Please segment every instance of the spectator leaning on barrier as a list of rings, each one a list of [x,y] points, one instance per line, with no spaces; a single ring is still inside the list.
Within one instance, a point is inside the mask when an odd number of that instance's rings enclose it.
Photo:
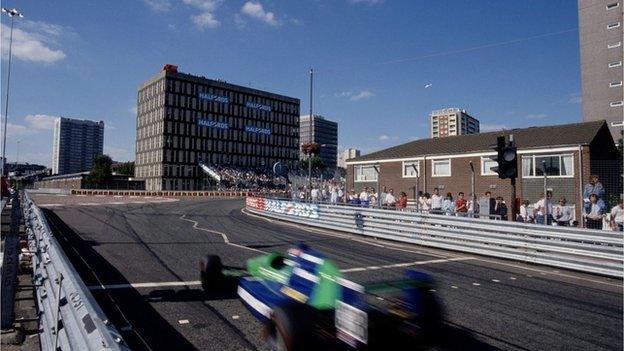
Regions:
[[[597,194],[593,193],[589,195],[589,202],[585,204],[584,208],[584,212],[586,219],[586,224],[587,228],[594,229],[602,229],[602,222],[605,212],[605,206],[603,200],[599,198]]]
[[[368,202],[369,200],[369,196],[368,187],[364,187],[362,191],[359,195],[360,201],[364,201]]]
[[[407,206],[407,195],[405,192],[401,192],[397,203],[397,209],[402,210],[404,210]]]
[[[591,194],[596,194],[599,199],[604,199],[605,191],[603,185],[599,181],[599,177],[595,175],[591,175],[589,179],[589,183],[584,186],[583,196],[585,204],[589,202],[589,198]]]
[[[420,209],[423,211],[427,211],[428,212],[431,208],[431,204],[432,202],[431,197],[429,193],[425,192],[421,198],[419,200],[420,205]]]
[[[523,200],[519,210],[519,212],[516,218],[516,221],[521,222],[528,223],[533,221],[533,218],[532,213],[529,208],[530,204],[529,200],[524,199],[526,200]]]
[[[553,212],[552,196],[552,192],[548,190],[545,198],[543,192],[541,195],[541,199],[535,204],[534,208],[534,212],[535,222],[538,224],[542,224],[546,223],[551,226],[553,218],[552,214]],[[547,218],[545,218],[545,212],[547,212]]]
[[[450,214],[454,212],[455,212],[455,204],[453,200],[452,193],[448,192],[442,203],[442,211],[446,214]]]
[[[573,212],[572,207],[567,205],[567,201],[565,197],[561,197],[559,201],[559,205],[555,206],[554,205],[553,214],[555,220],[559,226],[570,226],[570,222],[572,221],[573,217]]]
[[[385,186],[383,186],[383,188],[379,196],[379,199],[381,199],[381,205],[383,206],[387,206],[387,196],[388,194]]]
[[[337,187],[333,187],[331,188],[330,197],[330,201],[333,205],[334,204],[338,203],[339,199],[338,195],[338,191]]]
[[[369,204],[372,206],[378,206],[378,199],[374,188],[370,187],[372,188],[369,188]]]
[[[433,193],[431,196],[431,211],[435,213],[441,213],[442,209],[442,207],[443,197],[439,194],[439,190],[438,188],[434,188]]]
[[[394,196],[394,192],[391,188],[386,196],[386,202],[388,207],[395,207],[396,205],[396,197]]]
[[[478,212],[478,209],[475,207],[478,207],[478,204],[474,202],[474,197],[473,193],[470,193],[469,197],[467,200],[467,213],[471,215],[472,215]]]
[[[461,213],[466,213],[467,211],[467,201],[464,197],[464,193],[459,191],[457,201],[456,199],[455,204],[456,212]]]
[[[508,210],[506,205],[504,202],[503,198],[499,195],[495,200],[495,209],[494,214],[500,216],[501,221],[502,220],[507,220],[507,214]]]
[[[617,205],[613,207],[610,213],[611,215],[611,225],[614,230],[621,231],[619,232],[624,231],[624,203],[622,199],[620,199]]]

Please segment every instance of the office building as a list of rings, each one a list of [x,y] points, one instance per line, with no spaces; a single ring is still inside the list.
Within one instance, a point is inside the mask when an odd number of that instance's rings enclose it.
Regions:
[[[338,123],[330,121],[319,115],[313,115],[312,120],[308,114],[300,117],[300,136],[302,145],[312,142],[319,145],[319,156],[322,160],[326,168],[331,169],[336,169],[337,163]],[[301,155],[302,159],[305,155]]]
[[[616,141],[620,140],[624,115],[623,101],[624,99],[623,76],[623,0],[578,0],[578,6],[581,64],[582,94],[583,117],[584,121],[607,120],[613,137]]]
[[[146,190],[203,190],[210,186],[210,177],[203,173],[200,162],[206,165],[269,169],[275,162],[280,161],[293,168],[297,163],[299,156],[299,99],[193,75],[178,72],[177,66],[165,65],[163,70],[140,86],[138,92],[135,176],[145,180]]]
[[[346,161],[352,158],[359,157],[361,154],[360,150],[352,148],[348,148],[344,150],[343,150],[338,157],[338,167],[345,168],[346,168]]]
[[[62,174],[82,172],[92,170],[94,158],[103,154],[104,130],[104,121],[94,121],[73,119],[61,117],[55,120],[53,147],[53,151],[52,174]]]
[[[447,108],[433,111],[430,115],[430,136],[433,138],[460,135],[475,134],[479,133],[479,121],[470,115],[464,110],[457,108]]]

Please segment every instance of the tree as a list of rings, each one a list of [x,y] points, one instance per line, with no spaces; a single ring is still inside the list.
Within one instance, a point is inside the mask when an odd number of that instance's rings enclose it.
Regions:
[[[313,155],[311,159],[312,167],[313,170],[321,170],[325,168],[325,165],[323,161],[320,156],[316,155]],[[307,170],[308,168],[308,158],[307,158],[300,160],[300,169]]]
[[[111,167],[112,169],[112,159],[107,155],[102,155],[94,158],[94,165],[88,177],[88,182],[93,185],[102,185],[110,181],[112,174]]]
[[[135,170],[135,163],[133,162],[123,162],[125,163],[120,163],[116,165],[113,167],[116,172],[123,175],[134,176]]]

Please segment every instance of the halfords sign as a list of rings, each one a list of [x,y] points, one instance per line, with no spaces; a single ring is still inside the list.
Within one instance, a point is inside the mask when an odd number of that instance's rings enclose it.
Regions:
[[[263,128],[252,126],[246,126],[245,129],[246,132],[260,134],[271,135],[271,129],[267,128]]]
[[[214,101],[222,103],[229,103],[229,98],[225,96],[221,96],[204,92],[199,92],[198,95],[199,99],[211,101]]]
[[[247,101],[246,103],[246,107],[254,109],[257,109],[266,111],[271,112],[272,110],[270,106],[258,103]]]
[[[229,124],[225,122],[220,122],[207,119],[198,119],[197,124],[202,127],[207,127],[221,129],[229,129]]]
[[[313,219],[319,218],[319,205],[279,200],[266,199],[262,198],[253,198],[249,197],[245,200],[247,206],[270,212]]]

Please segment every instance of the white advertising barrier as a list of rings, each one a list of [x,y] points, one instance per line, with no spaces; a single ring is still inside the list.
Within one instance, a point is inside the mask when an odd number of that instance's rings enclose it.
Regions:
[[[320,203],[321,204],[257,197],[247,197],[246,207],[249,212],[264,216],[317,227],[438,248],[527,262],[622,278],[623,274],[624,256],[623,252],[624,242],[622,233],[566,227],[546,226],[513,222],[422,213]]]

